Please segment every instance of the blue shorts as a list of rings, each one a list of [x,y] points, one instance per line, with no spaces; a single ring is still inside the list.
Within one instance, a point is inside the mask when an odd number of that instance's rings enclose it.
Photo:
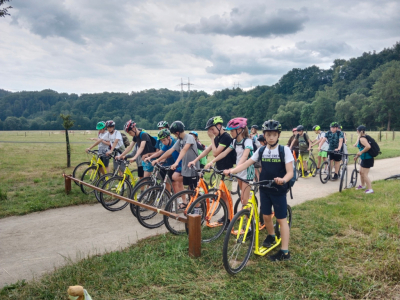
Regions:
[[[278,219],[285,219],[287,216],[287,201],[286,194],[273,194],[266,192],[261,189],[260,190],[261,211],[263,215],[271,215],[272,213],[272,206],[274,209],[275,217]]]
[[[154,168],[151,163],[152,162],[146,162],[142,161],[143,171],[146,172],[152,172]]]

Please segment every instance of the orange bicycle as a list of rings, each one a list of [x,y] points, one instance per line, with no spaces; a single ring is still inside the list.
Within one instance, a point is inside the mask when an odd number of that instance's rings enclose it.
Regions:
[[[215,191],[215,189],[209,189],[207,184],[203,178],[204,172],[211,172],[208,170],[202,169],[204,170],[195,170],[199,173],[199,178],[197,186],[194,190],[184,190],[175,194],[170,198],[165,207],[165,210],[181,216],[186,215],[189,207],[198,197],[211,192]],[[181,222],[169,217],[164,215],[164,223],[167,229],[172,233],[176,235],[184,234],[186,232],[185,228],[185,224]],[[216,214],[221,209],[218,207],[215,212]]]

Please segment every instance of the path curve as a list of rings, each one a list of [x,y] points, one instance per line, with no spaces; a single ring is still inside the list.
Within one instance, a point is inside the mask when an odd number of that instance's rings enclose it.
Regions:
[[[7,284],[11,284],[23,279],[30,280],[34,277],[37,278],[46,273],[66,264],[69,259],[76,261],[85,257],[121,249],[135,243],[140,239],[167,231],[164,227],[154,230],[149,230],[142,227],[132,215],[129,208],[114,213],[107,211],[99,204],[59,208],[31,214],[0,219],[0,288]],[[323,185],[317,178],[300,179],[293,188],[294,200],[288,199],[289,204],[293,206],[316,198],[323,197],[338,191],[339,181],[329,182]],[[373,180],[379,180],[400,173],[400,157],[375,161],[375,167],[371,169],[370,176]]]

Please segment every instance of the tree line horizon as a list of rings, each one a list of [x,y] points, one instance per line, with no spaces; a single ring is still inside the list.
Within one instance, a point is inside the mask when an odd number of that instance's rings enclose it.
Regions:
[[[202,130],[210,116],[221,115],[225,122],[234,117],[247,117],[249,126],[254,124],[261,125],[265,120],[272,119],[279,120],[286,131],[301,124],[311,131],[312,126],[318,124],[325,130],[329,130],[329,124],[333,121],[339,122],[345,130],[354,130],[360,123],[372,130],[400,130],[400,42],[379,52],[366,52],[356,58],[346,59],[335,59],[330,69],[321,69],[314,65],[303,69],[295,68],[283,75],[277,83],[271,86],[261,85],[247,91],[238,88],[215,91],[211,94],[201,91],[184,92],[184,99],[181,101],[181,92],[167,89],[152,89],[128,93],[108,92],[78,95],[74,93],[59,93],[52,90],[11,92],[0,88],[0,130],[64,130],[60,114],[71,115],[75,123],[71,130],[93,130],[98,121],[115,120],[117,129],[122,129],[127,120],[132,119],[141,127],[147,129],[157,129],[156,124],[163,119],[169,122],[180,120],[185,124],[187,130]]]

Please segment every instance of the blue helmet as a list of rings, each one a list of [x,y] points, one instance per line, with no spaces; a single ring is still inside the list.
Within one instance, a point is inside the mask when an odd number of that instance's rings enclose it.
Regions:
[[[191,134],[192,134],[196,136],[197,137],[198,137],[198,133],[196,131],[192,131],[188,133]]]

